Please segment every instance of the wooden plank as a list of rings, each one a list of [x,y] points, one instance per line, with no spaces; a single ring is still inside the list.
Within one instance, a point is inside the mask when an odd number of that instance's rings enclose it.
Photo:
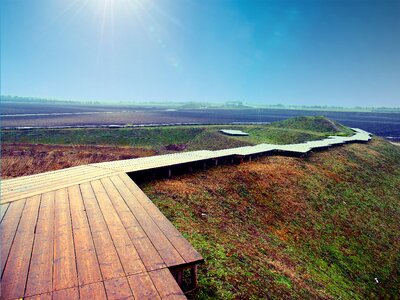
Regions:
[[[108,299],[109,300],[130,299],[134,299],[134,298],[126,277],[120,277],[122,278],[118,278],[110,280],[104,282]]]
[[[45,179],[56,180],[76,175],[80,175],[90,173],[105,173],[110,172],[110,170],[102,169],[94,167],[90,165],[85,165],[81,166],[75,167],[52,171],[31,175],[25,176],[9,179],[2,180],[2,188],[16,187],[26,185],[26,184],[31,185],[35,183],[42,182],[42,184]]]
[[[104,174],[107,174],[107,172],[93,172],[89,171],[83,172],[72,173],[65,171],[64,174],[56,175],[47,175],[40,178],[32,179],[21,180],[17,180],[11,183],[6,182],[2,185],[1,189],[3,193],[12,192],[25,192],[32,189],[36,189],[39,187],[44,187],[52,185],[56,183],[64,183],[79,179],[86,177],[90,178],[93,177]],[[92,176],[86,176],[90,174]]]
[[[55,192],[55,210],[54,233],[54,255],[53,278],[53,286],[54,290],[60,290],[76,286],[78,284],[73,236],[72,231],[71,219],[67,189],[60,189]]]
[[[139,255],[148,271],[167,267],[166,266],[163,260],[153,245],[125,202],[121,195],[120,195],[110,179],[111,178],[105,178],[101,180],[103,184],[107,191],[111,191],[114,195],[110,198],[112,203],[120,218],[128,234],[139,254]]]
[[[11,299],[22,298],[24,295],[26,283],[28,275],[29,266],[34,240],[34,232],[37,219],[40,202],[40,195],[32,198],[28,198],[25,205],[17,231],[16,235],[11,248],[2,279],[2,296],[5,299]]]
[[[110,197],[115,197],[116,195],[113,190],[107,191],[99,180],[90,182],[98,202],[109,231],[120,259],[126,275],[137,274],[145,271],[146,270],[132,242],[121,221],[110,200]]]
[[[2,181],[1,192],[2,197],[1,202],[3,203],[12,201],[13,198],[23,195],[33,193],[42,193],[47,192],[49,188],[54,190],[54,186],[61,188],[66,185],[76,184],[80,182],[90,181],[94,178],[100,178],[114,173],[117,171],[107,170],[88,166],[85,168],[71,172],[67,168],[58,174],[50,174],[46,173],[38,174],[42,176],[30,176]]]
[[[162,299],[186,299],[184,294],[168,269],[154,270],[156,271],[148,272],[157,290]]]
[[[78,300],[79,298],[79,291],[77,287],[73,287],[75,288],[71,288],[60,290],[53,292],[52,297],[53,300]]]
[[[80,299],[90,299],[103,300],[107,300],[104,284],[103,282],[98,282],[90,284],[89,284],[82,286],[81,285],[79,289],[80,291]]]
[[[184,258],[186,263],[197,261],[201,261],[202,257],[190,244],[170,222],[136,185],[127,175],[122,175],[118,176],[123,180],[124,183],[135,197],[140,204],[141,204],[148,214],[154,221],[163,233],[178,251],[180,255]]]
[[[46,294],[41,294],[28,297],[24,298],[26,300],[51,300],[52,298],[52,294],[50,293],[44,293]]]
[[[185,263],[184,259],[180,255],[178,252],[166,237],[146,211],[140,204],[130,190],[126,186],[119,177],[113,175],[112,180],[115,186],[119,192],[145,232],[163,259],[167,266],[172,266],[181,264]]]
[[[135,299],[161,299],[148,273],[142,273],[140,274],[139,274],[128,276],[128,281],[131,287],[132,292]]]
[[[125,275],[117,253],[101,211],[90,184],[88,182],[80,185],[81,192],[88,217],[90,227],[102,275],[105,280],[123,276]]]
[[[10,205],[4,218],[2,223],[0,225],[0,252],[1,260],[0,271],[0,275],[2,275],[12,244],[14,238],[17,230],[25,203],[26,200],[21,200],[10,204]]]
[[[130,179],[128,175],[124,174],[120,174],[119,177],[124,183],[131,192],[135,196],[137,200],[151,217],[168,239],[174,246],[178,251],[180,255],[184,258],[186,263],[190,263],[199,262],[203,260],[203,258],[172,224],[160,211],[154,204],[134,182]]]
[[[31,261],[25,295],[26,296],[36,295],[51,292],[53,286],[52,281],[53,259],[53,240],[54,218],[54,192],[50,192],[42,195],[37,225],[36,226],[35,241]]]
[[[79,285],[83,285],[102,280],[100,269],[90,229],[82,199],[81,192],[78,185],[76,185],[68,188],[68,192],[70,203],[71,216],[72,222],[75,245],[77,269]]]
[[[113,175],[116,172],[112,171],[108,173],[101,174],[101,173],[95,176],[89,173],[89,174],[85,173],[77,178],[74,178],[70,180],[65,180],[61,179],[52,181],[52,182],[40,185],[35,185],[25,189],[18,192],[12,191],[14,192],[4,192],[2,188],[2,192],[3,197],[1,199],[1,203],[6,203],[15,201],[20,199],[29,197],[47,192],[52,191],[56,188],[65,188],[74,185],[109,176],[112,172]],[[44,181],[46,182],[49,180],[45,178]]]
[[[4,204],[0,205],[0,223],[2,222],[5,214],[9,206],[9,203]]]

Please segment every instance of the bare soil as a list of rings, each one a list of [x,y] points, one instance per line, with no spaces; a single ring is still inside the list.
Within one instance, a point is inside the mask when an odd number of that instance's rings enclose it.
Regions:
[[[157,154],[155,150],[142,148],[120,147],[108,146],[62,145],[27,144],[19,143],[1,144],[1,175],[2,179],[29,175],[81,165],[109,161],[128,159],[147,156],[151,156]]]

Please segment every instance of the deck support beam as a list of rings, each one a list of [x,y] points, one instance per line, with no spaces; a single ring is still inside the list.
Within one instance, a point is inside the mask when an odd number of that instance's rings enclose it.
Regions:
[[[191,279],[192,289],[196,289],[198,287],[197,276],[197,265],[194,265],[191,269]]]
[[[183,289],[185,294],[189,293],[193,291],[198,288],[198,266],[196,263],[195,265],[183,266],[185,267],[178,268],[171,270],[172,274],[179,286]],[[189,274],[185,274],[184,271],[186,270],[190,270],[190,275],[190,277],[185,277]],[[184,286],[184,276],[186,279],[186,281],[189,281],[189,285]]]

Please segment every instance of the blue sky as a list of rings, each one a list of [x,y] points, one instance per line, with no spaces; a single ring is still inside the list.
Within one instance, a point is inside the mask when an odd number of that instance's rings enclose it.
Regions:
[[[1,0],[1,94],[78,100],[153,101],[228,101],[237,100],[250,103],[271,104],[363,106],[400,106],[400,1],[338,1],[299,1],[157,0]]]

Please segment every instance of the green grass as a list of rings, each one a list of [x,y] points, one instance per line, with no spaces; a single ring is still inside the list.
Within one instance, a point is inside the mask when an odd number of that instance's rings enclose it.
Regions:
[[[273,123],[273,126],[288,129],[293,129],[306,130],[314,132],[326,133],[335,134],[351,134],[351,130],[337,122],[329,119],[322,116],[317,116],[315,117],[296,117]]]
[[[275,143],[279,144],[294,143],[322,139],[331,134],[350,134],[349,130],[341,125],[336,126],[341,130],[335,130],[333,122],[321,117],[304,117],[296,120],[297,126],[293,126],[293,122],[285,125],[281,122],[272,123],[268,125],[227,125],[193,126],[154,127],[136,128],[110,129],[54,129],[18,130],[2,130],[1,135],[2,142],[11,143],[56,144],[85,145],[113,145],[151,148],[159,150],[170,144],[187,144],[187,150],[197,150],[208,149],[212,150],[251,145],[262,143]],[[250,134],[245,137],[234,137],[221,134],[219,130],[228,128],[241,130]],[[323,123],[323,129],[319,129],[316,124]]]
[[[317,153],[306,159],[278,157],[269,157],[236,166],[221,166],[204,172],[186,175],[178,178],[147,183],[143,185],[144,190],[163,212],[205,258],[205,263],[199,269],[200,291],[191,298],[202,299],[241,299],[246,298],[297,299],[397,299],[400,288],[400,242],[399,238],[400,218],[400,148],[374,137],[372,142],[365,144],[352,144]]]

